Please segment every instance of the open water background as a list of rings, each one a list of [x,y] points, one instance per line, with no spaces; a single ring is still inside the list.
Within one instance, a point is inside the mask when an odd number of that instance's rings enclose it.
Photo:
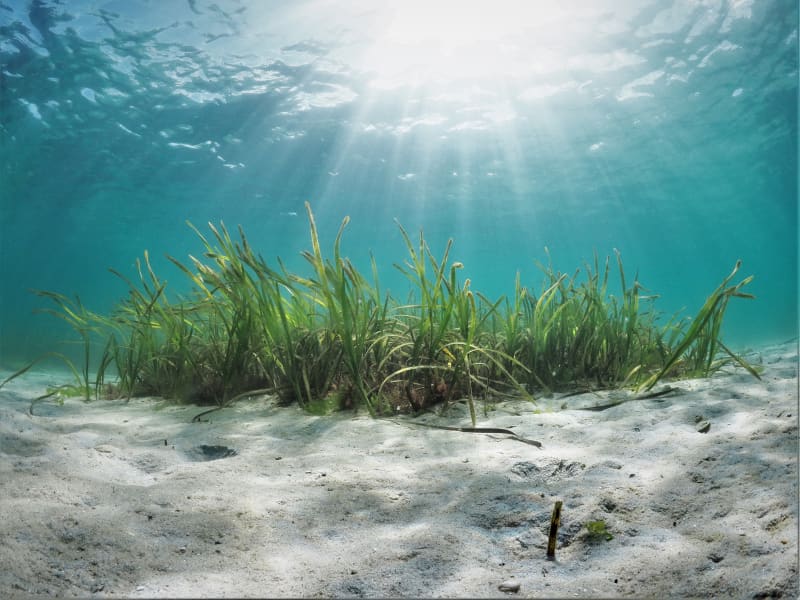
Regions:
[[[571,272],[593,257],[621,252],[629,280],[637,270],[642,285],[661,296],[656,304],[666,316],[681,309],[692,315],[739,258],[757,301],[732,301],[723,337],[735,347],[788,339],[797,335],[798,4],[793,0],[611,0],[591,2],[417,2],[218,0],[0,1],[0,367],[13,368],[54,347],[69,333],[52,317],[33,312],[48,305],[28,290],[43,289],[78,295],[91,310],[108,311],[125,293],[125,285],[107,271],[110,266],[133,278],[135,260],[146,248],[174,294],[186,288],[180,274],[165,258],[203,251],[186,220],[204,229],[207,221],[243,226],[251,244],[269,259],[280,255],[292,268],[304,269],[300,251],[310,247],[303,202],[309,200],[328,249],[345,214],[352,218],[344,239],[343,252],[367,271],[374,252],[384,286],[403,299],[408,288],[392,265],[406,256],[395,217],[412,233],[422,227],[436,254],[454,237],[451,259],[463,262],[473,288],[493,297],[512,292],[517,270],[525,284],[538,290],[542,278],[534,263],[550,251],[555,269]]]

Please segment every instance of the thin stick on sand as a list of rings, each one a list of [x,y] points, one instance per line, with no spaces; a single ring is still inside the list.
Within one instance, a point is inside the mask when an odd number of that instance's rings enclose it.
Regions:
[[[550,527],[547,550],[547,560],[555,560],[555,554],[558,528],[560,524],[560,520],[562,505],[562,501],[555,501],[554,509],[551,518]]]

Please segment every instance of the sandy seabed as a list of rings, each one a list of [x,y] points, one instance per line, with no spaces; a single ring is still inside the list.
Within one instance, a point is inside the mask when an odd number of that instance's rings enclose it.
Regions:
[[[521,401],[499,403],[478,425],[506,428],[543,444],[541,450],[504,435],[455,432],[407,425],[414,419],[374,420],[364,415],[308,416],[295,407],[279,407],[268,397],[251,398],[193,424],[199,406],[169,406],[157,400],[38,403],[30,417],[29,404],[54,378],[43,373],[20,377],[0,391],[0,597],[599,597],[798,598],[798,367],[797,342],[762,348],[749,359],[764,366],[761,382],[740,369],[708,379],[671,382],[676,391],[660,398],[629,401],[599,412],[584,409],[630,396],[618,392],[540,399],[536,407]],[[556,500],[564,502],[555,561],[545,559],[550,517]],[[445,418],[427,414],[418,421],[455,426],[470,425],[464,404],[454,404]],[[585,524],[602,521],[609,535],[592,535]],[[517,592],[500,591],[505,583]]]

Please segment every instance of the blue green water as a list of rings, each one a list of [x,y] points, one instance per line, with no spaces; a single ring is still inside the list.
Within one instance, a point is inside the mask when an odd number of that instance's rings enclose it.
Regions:
[[[243,224],[251,244],[267,258],[278,256],[302,270],[300,251],[310,247],[303,203],[311,202],[325,244],[330,244],[344,215],[352,217],[342,250],[365,270],[373,251],[384,286],[403,298],[407,287],[391,264],[405,256],[395,217],[412,233],[422,227],[436,254],[454,237],[453,259],[463,262],[473,288],[493,297],[513,291],[515,272],[534,288],[542,279],[533,261],[545,261],[548,247],[556,269],[571,272],[597,252],[604,257],[619,249],[629,275],[660,296],[657,305],[667,315],[682,309],[693,314],[739,258],[757,299],[732,301],[722,336],[735,347],[797,336],[798,219],[797,182],[798,5],[794,0],[482,2],[420,2],[216,0],[0,1],[0,367],[16,365],[54,347],[66,333],[54,318],[32,312],[48,305],[28,290],[43,289],[78,295],[89,308],[106,312],[126,291],[107,268],[135,277],[134,264],[145,248],[174,293],[182,289],[181,275],[163,256],[185,257],[203,250],[185,222]]]

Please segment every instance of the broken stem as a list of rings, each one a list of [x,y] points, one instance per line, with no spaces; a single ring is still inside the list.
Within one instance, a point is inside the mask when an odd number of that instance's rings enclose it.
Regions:
[[[555,554],[557,538],[557,533],[560,521],[562,505],[562,501],[556,501],[551,518],[550,527],[547,550],[547,560],[555,560]]]

